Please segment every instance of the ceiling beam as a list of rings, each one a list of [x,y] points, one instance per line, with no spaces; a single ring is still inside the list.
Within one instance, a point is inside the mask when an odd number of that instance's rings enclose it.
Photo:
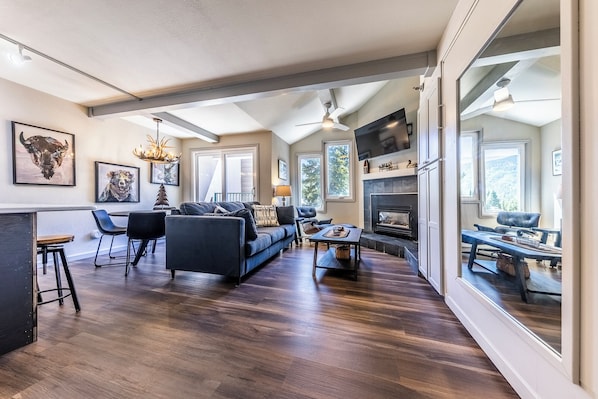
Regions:
[[[143,110],[153,113],[176,109],[187,108],[191,106],[203,106],[256,99],[296,91],[329,89],[344,86],[428,74],[436,67],[436,51],[419,53],[354,64],[271,78],[255,80],[212,87],[207,87],[147,97],[140,100],[129,100],[105,104],[88,108],[88,116],[92,117],[109,116],[123,116]]]
[[[492,41],[476,61],[471,65],[475,67],[498,64],[513,61],[520,61],[526,59],[536,59],[552,55],[556,55],[560,54],[560,32],[559,28],[555,28],[546,30],[498,38]]]
[[[183,130],[191,132],[195,136],[205,141],[212,143],[216,143],[220,141],[220,137],[219,136],[200,127],[182,119],[176,116],[166,112],[158,112],[151,115],[161,119],[165,122],[170,123],[174,127],[178,129],[182,128]]]

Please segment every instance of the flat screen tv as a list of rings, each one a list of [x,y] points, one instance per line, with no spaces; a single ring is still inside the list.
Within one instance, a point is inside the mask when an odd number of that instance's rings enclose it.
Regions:
[[[409,138],[405,113],[405,109],[403,108],[375,121],[354,130],[359,160],[367,159],[389,154],[410,148]]]

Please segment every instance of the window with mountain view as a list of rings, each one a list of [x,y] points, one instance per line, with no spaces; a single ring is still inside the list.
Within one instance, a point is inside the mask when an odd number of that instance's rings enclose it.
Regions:
[[[481,158],[482,168],[481,174],[482,180],[482,213],[485,215],[493,215],[501,211],[524,211],[525,185],[525,143],[486,143],[481,146],[482,160]]]

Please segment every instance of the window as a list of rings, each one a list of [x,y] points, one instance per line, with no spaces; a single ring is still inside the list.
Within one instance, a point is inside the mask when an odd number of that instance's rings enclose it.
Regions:
[[[343,141],[324,142],[324,148],[326,171],[326,200],[353,200],[353,189],[352,146],[352,142],[348,140]]]
[[[460,136],[460,145],[459,149],[460,153],[460,190],[461,200],[465,202],[476,202],[479,200],[478,169],[478,154],[479,132],[476,131],[472,132],[462,132]]]
[[[215,150],[199,150],[191,152],[194,164],[194,173],[193,180],[194,184],[193,193],[194,201],[255,201],[255,188],[257,184],[257,147],[244,148]]]
[[[525,211],[525,143],[521,142],[509,143],[487,143],[481,145],[482,163],[482,215],[493,215],[501,211]]]
[[[298,164],[299,198],[300,206],[312,206],[319,210],[323,211],[322,178],[322,154],[302,154],[298,156]]]

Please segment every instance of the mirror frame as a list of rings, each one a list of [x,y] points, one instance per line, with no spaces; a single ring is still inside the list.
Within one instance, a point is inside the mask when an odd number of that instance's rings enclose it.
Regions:
[[[580,176],[579,83],[579,41],[577,29],[579,19],[578,10],[578,0],[560,0],[561,76],[562,100],[561,136],[563,160],[563,226],[563,264],[567,265],[562,274],[561,341],[562,346],[560,355],[538,338],[525,327],[461,277],[461,253],[450,254],[458,268],[457,273],[457,283],[475,297],[490,311],[499,317],[539,354],[542,358],[574,383],[579,384],[580,350],[579,346],[580,326],[580,223],[579,206],[574,206],[580,201]],[[456,182],[458,182],[459,162],[458,139],[460,135],[459,79],[495,37],[524,0],[515,1],[510,11],[474,57],[460,72],[455,82],[457,95],[455,113],[456,143],[451,144],[457,148],[447,146],[446,150],[454,150],[455,159]],[[460,238],[460,222],[461,218],[459,184],[457,184],[455,202],[457,206],[457,228],[445,230],[445,239],[449,233]],[[456,239],[455,244],[454,248],[460,249],[460,239]],[[470,326],[464,323],[468,329],[475,328],[475,323]]]

